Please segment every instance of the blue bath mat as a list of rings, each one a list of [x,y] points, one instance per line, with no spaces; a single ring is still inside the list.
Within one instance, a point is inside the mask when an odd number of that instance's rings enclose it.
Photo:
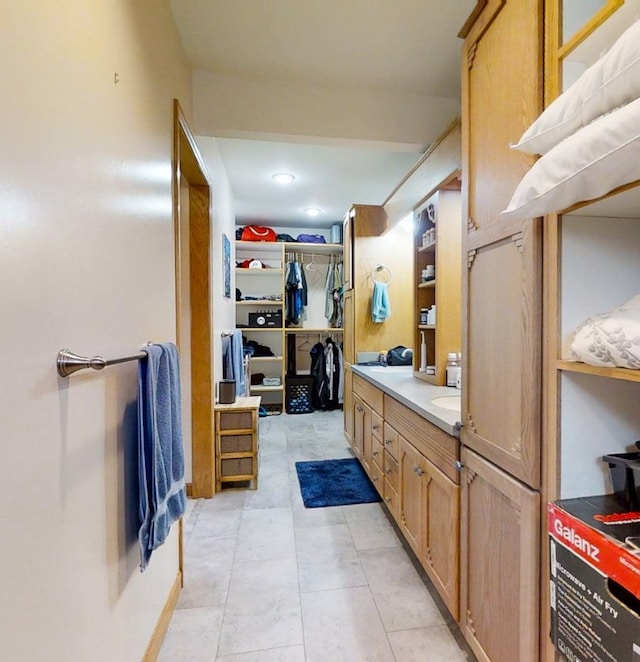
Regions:
[[[369,503],[381,501],[380,496],[366,474],[359,461],[351,458],[331,460],[296,462],[296,469],[301,490],[301,494],[305,507],[311,508]]]

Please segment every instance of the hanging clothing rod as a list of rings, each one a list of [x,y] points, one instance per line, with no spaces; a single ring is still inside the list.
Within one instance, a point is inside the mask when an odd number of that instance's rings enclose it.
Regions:
[[[59,351],[57,358],[57,372],[62,377],[67,377],[81,370],[90,368],[96,370],[101,370],[108,366],[147,358],[147,352],[139,352],[138,354],[112,359],[106,359],[102,356],[86,357],[77,354],[65,348]]]

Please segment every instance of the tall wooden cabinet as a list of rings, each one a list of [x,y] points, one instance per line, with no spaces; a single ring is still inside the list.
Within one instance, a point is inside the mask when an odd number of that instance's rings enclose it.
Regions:
[[[542,109],[543,3],[539,0],[488,0],[465,28],[462,56],[463,148],[463,211],[467,226],[463,241],[466,271],[463,280],[464,323],[463,328],[463,464],[467,464],[462,499],[461,627],[477,658],[489,662],[533,662],[538,659],[539,549],[536,544],[540,523],[537,492],[540,482],[542,281],[540,220],[506,221],[500,217],[521,177],[533,163],[533,158],[509,149]],[[499,575],[500,558],[509,577]],[[526,599],[528,607],[517,607],[518,598]],[[521,541],[530,541],[534,547],[525,549]]]

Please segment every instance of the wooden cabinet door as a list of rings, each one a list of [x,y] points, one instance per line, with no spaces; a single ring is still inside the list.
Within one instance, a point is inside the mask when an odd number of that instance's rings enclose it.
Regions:
[[[353,432],[352,447],[356,457],[362,461],[363,450],[365,429],[365,406],[361,399],[356,395],[354,394],[353,398],[354,404],[353,427]]]
[[[423,456],[404,438],[400,435],[399,460],[400,481],[399,498],[399,519],[398,523],[406,539],[420,560],[422,560],[424,551],[426,505],[424,476],[426,472],[424,467],[425,461]]]
[[[426,530],[424,560],[424,567],[454,618],[459,619],[459,594],[460,488],[429,462],[425,460],[426,473],[424,477],[426,492]]]
[[[470,450],[463,447],[462,455],[463,469],[461,516],[461,614],[460,625],[464,635],[478,659],[483,662],[537,662],[539,637],[539,495]]]
[[[533,488],[540,487],[541,348],[542,310],[541,224],[538,219],[504,220],[500,216],[521,178],[534,162],[533,157],[509,149],[542,110],[542,49],[543,39],[542,4],[539,0],[489,0],[467,36],[463,53],[462,85],[463,107],[463,167],[468,185],[462,208],[469,226],[463,243],[468,266],[463,282],[464,327],[462,441]]]
[[[345,364],[352,364],[356,362],[355,337],[355,321],[354,312],[353,291],[345,291],[343,298],[343,357]]]
[[[345,216],[343,222],[343,269],[344,291],[347,292],[353,288],[353,220],[352,209]]]
[[[363,411],[363,425],[362,452],[361,461],[367,473],[371,476],[370,465],[372,461],[371,457],[372,451],[372,428],[371,430],[372,412],[371,407],[364,403],[362,403]]]
[[[344,431],[345,437],[349,445],[353,446],[354,426],[354,411],[353,388],[353,374],[349,368],[345,366],[344,381],[343,408],[344,426]]]

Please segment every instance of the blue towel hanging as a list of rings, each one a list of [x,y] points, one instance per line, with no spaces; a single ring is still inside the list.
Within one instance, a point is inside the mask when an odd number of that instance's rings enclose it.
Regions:
[[[172,343],[146,345],[147,360],[139,360],[138,379],[138,433],[139,515],[141,523],[138,534],[141,557],[140,568],[143,572],[149,562],[152,552],[165,542],[171,526],[185,512],[186,498],[184,478],[184,457],[181,418],[181,400],[178,355],[177,348]]]
[[[371,318],[374,323],[383,323],[391,314],[391,310],[388,292],[388,283],[375,282],[371,302]]]

